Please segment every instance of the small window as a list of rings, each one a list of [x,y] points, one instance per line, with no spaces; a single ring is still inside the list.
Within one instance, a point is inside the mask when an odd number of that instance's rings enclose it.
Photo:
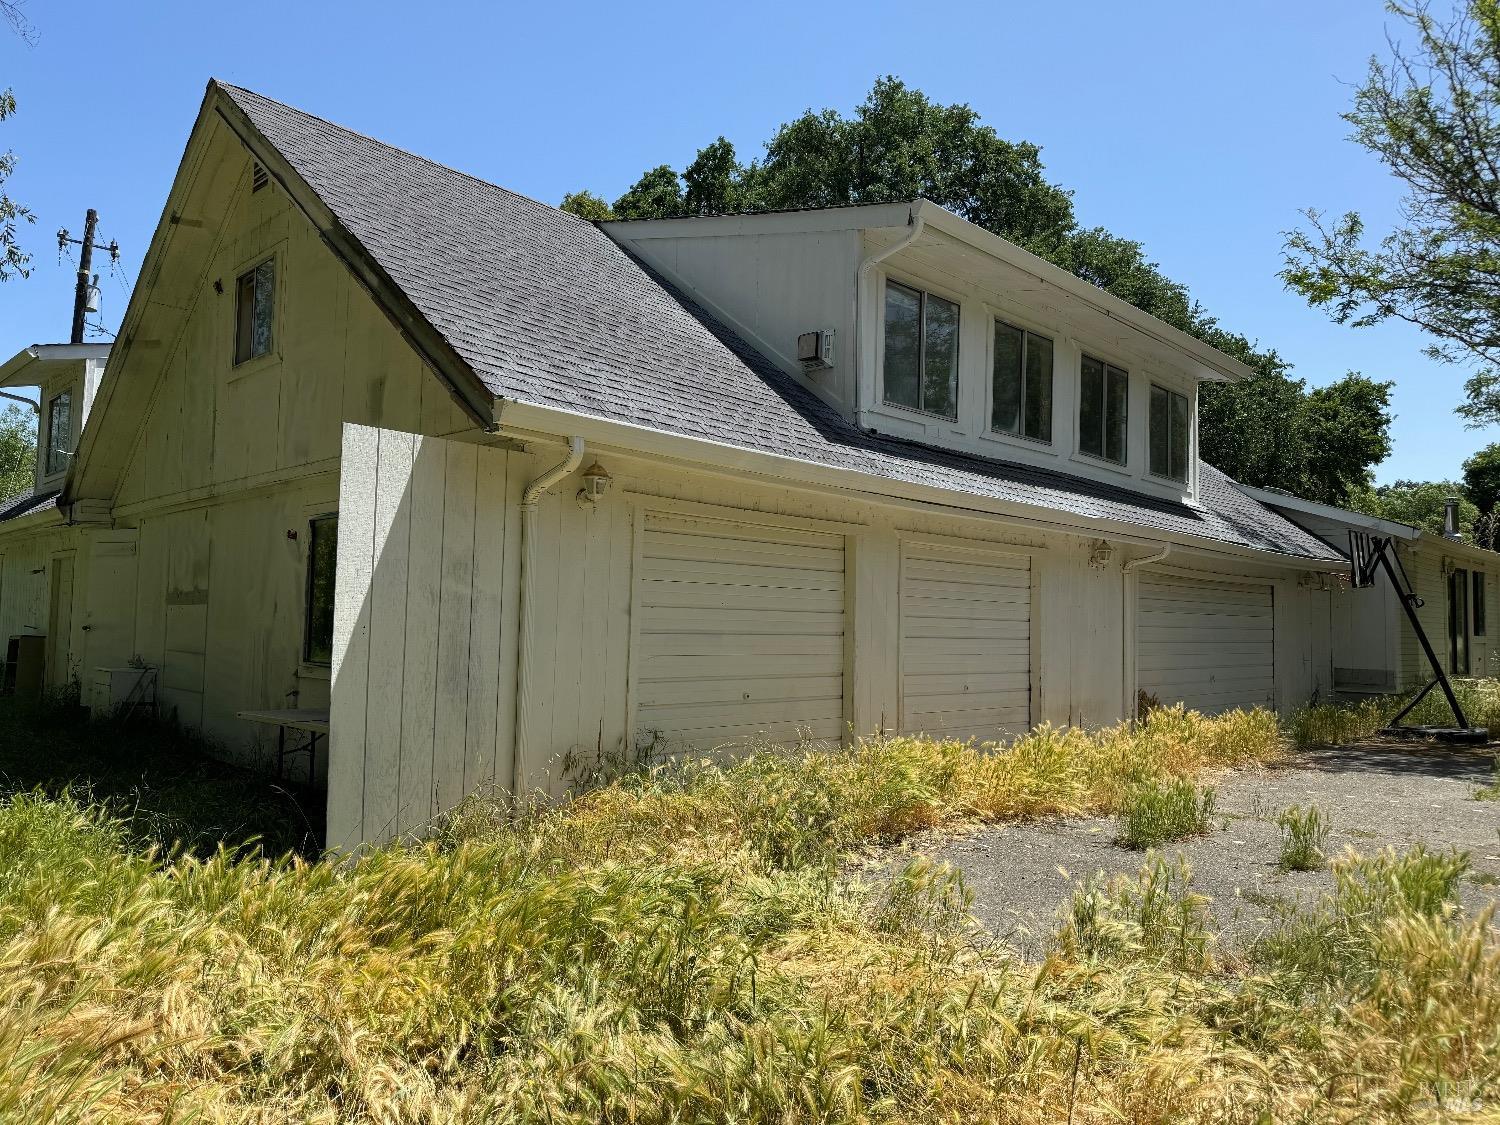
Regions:
[[[337,514],[312,518],[309,526],[304,657],[308,664],[331,665],[338,524]]]
[[[885,301],[884,390],[885,402],[951,419],[956,417],[958,357],[959,306],[938,296],[887,281]]]
[[[1474,636],[1481,637],[1486,636],[1486,602],[1485,573],[1475,571],[1472,576],[1472,601],[1471,605],[1472,623],[1472,632]]]
[[[1049,442],[1052,436],[1053,340],[997,320],[994,324],[994,356],[992,376],[992,430]]]
[[[66,391],[56,395],[48,402],[47,433],[45,452],[45,473],[49,475],[66,471],[72,452],[71,392]]]
[[[1448,583],[1448,612],[1449,672],[1459,675],[1468,675],[1470,670],[1468,620],[1468,596],[1469,590],[1468,571],[1459,567],[1450,573]]]
[[[274,300],[274,259],[268,259],[238,278],[236,290],[236,320],[235,363],[239,364],[269,353],[273,349],[272,316]]]
[[[1081,364],[1079,419],[1080,451],[1120,464],[1126,463],[1126,444],[1128,401],[1128,372],[1085,354]]]
[[[1188,474],[1188,453],[1190,441],[1189,409],[1187,396],[1153,385],[1151,389],[1149,420],[1149,471],[1154,475],[1186,483]]]

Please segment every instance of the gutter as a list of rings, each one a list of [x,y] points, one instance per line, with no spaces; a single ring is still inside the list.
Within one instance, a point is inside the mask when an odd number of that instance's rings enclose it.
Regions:
[[[519,797],[525,778],[524,767],[532,741],[528,729],[528,720],[535,708],[537,689],[533,655],[540,627],[539,615],[532,607],[532,587],[539,566],[536,521],[538,505],[549,489],[576,470],[582,461],[586,442],[582,436],[571,436],[569,440],[569,451],[565,458],[533,479],[523,490],[520,508],[519,636],[513,750],[510,790],[513,799]]]
[[[865,335],[863,321],[870,275],[876,265],[909,246],[924,232],[925,223],[920,200],[908,210],[908,232],[894,244],[867,257],[860,263],[857,274],[855,320],[854,418],[858,427],[863,428],[863,411],[862,396],[865,361]]]
[[[41,413],[41,407],[39,402],[23,396],[3,391],[0,391],[0,397],[9,400],[26,405],[40,418]]]

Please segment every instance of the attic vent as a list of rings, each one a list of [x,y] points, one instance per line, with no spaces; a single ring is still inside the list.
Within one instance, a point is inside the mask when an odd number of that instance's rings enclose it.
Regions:
[[[252,191],[257,192],[268,185],[269,181],[269,175],[266,169],[257,161],[252,161]]]

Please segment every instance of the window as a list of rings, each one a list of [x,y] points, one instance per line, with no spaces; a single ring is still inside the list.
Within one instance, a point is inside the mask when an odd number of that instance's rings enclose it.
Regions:
[[[1050,339],[996,320],[994,324],[994,355],[992,377],[992,430],[1050,442],[1052,433],[1053,343]]]
[[[1482,637],[1486,635],[1486,603],[1485,574],[1481,572],[1473,572],[1472,579],[1472,601],[1471,605],[1472,633],[1474,637]]]
[[[1153,385],[1151,389],[1149,412],[1149,470],[1151,474],[1186,483],[1188,475],[1188,453],[1190,441],[1189,407],[1187,396]]]
[[[1469,571],[1459,568],[1450,573],[1448,583],[1449,672],[1466,676],[1469,672],[1468,611]]]
[[[331,665],[338,524],[337,514],[312,518],[309,526],[304,657],[308,664]]]
[[[272,319],[274,288],[274,259],[268,259],[239,277],[236,288],[236,325],[234,362],[238,364],[269,353],[272,349]]]
[[[44,470],[48,475],[65,471],[72,453],[71,411],[71,392],[65,391],[56,395],[49,401],[48,410]]]
[[[1122,369],[1085,355],[1081,364],[1079,419],[1080,451],[1121,464],[1125,464],[1128,402],[1128,373]]]
[[[951,419],[956,417],[958,354],[959,306],[943,298],[893,282],[887,282],[885,301],[884,390],[885,402]]]

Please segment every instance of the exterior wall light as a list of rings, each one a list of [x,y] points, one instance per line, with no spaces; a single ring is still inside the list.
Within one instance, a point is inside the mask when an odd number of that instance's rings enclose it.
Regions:
[[[577,499],[581,506],[591,506],[601,499],[608,491],[613,482],[613,478],[596,460],[583,471],[583,487],[577,492]]]
[[[1114,549],[1106,540],[1100,539],[1095,544],[1089,559],[1089,566],[1100,571],[1107,568],[1114,554]]]

